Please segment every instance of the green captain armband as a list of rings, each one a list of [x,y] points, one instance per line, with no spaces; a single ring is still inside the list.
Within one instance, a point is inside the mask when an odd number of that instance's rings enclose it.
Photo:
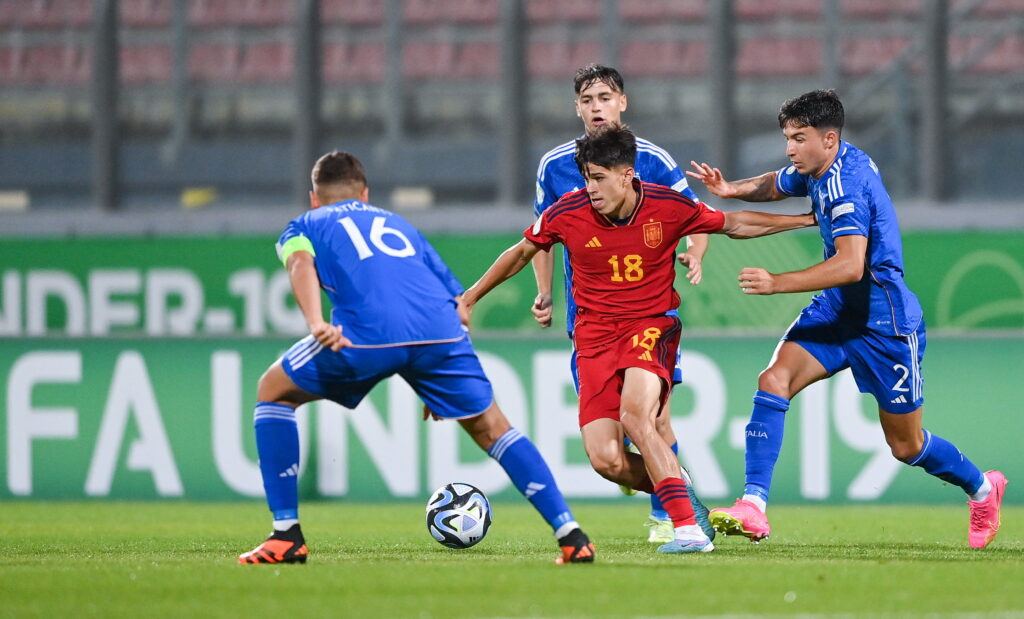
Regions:
[[[277,245],[277,250],[278,256],[282,263],[287,267],[288,258],[294,253],[298,251],[306,251],[315,257],[315,252],[312,243],[307,237],[301,235],[290,238],[282,245]]]

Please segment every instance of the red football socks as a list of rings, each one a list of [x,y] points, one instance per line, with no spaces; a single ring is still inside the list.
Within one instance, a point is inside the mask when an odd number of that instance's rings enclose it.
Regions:
[[[655,492],[672,520],[675,527],[696,524],[693,508],[690,501],[687,486],[680,477],[667,477],[654,487]]]

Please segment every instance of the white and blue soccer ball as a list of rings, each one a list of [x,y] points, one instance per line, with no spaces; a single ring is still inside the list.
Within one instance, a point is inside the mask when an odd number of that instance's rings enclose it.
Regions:
[[[469,484],[456,482],[447,484],[437,489],[428,500],[426,507],[426,524],[431,535],[440,543],[450,548],[463,549],[473,546],[482,540],[488,531],[492,520],[490,503],[482,491]]]

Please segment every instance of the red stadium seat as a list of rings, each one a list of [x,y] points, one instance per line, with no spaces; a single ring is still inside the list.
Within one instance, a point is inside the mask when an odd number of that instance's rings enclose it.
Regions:
[[[92,3],[79,0],[24,0],[17,2],[4,2],[0,4],[12,5],[10,18],[13,25],[31,29],[83,28],[88,26],[92,20]]]
[[[564,21],[581,23],[598,21],[602,14],[603,4],[602,0],[528,0],[526,6],[527,17],[530,22],[537,23]]]
[[[861,75],[873,72],[886,65],[899,55],[910,43],[909,38],[899,37],[889,37],[885,38],[865,38],[848,40],[844,42],[841,56],[842,60],[842,68],[845,73],[851,75]]]
[[[538,41],[530,44],[527,51],[528,72],[531,77],[558,79],[564,80],[572,78],[578,68],[593,62],[601,56],[601,45],[596,42],[579,42],[573,43],[563,40],[554,41]]]
[[[322,0],[321,7],[321,16],[325,24],[377,25],[383,23],[384,15],[384,0]]]
[[[0,26],[5,28],[12,27],[18,24],[18,11],[15,9],[20,8],[15,2],[0,2]]]
[[[60,45],[23,46],[0,48],[0,83],[15,85],[75,86],[88,83],[90,72],[91,56],[89,50],[82,46]]]
[[[170,47],[163,45],[156,45],[136,46],[123,46],[120,51],[120,78],[122,83],[131,85],[159,83],[169,82],[172,71],[172,61]]]
[[[820,72],[822,65],[822,49],[820,41],[816,39],[751,39],[740,42],[737,55],[736,68],[737,74],[741,76],[755,76],[812,75]]]
[[[171,0],[120,0],[119,7],[121,24],[128,27],[147,28],[168,27],[171,22],[171,10],[172,4]]]
[[[294,57],[293,48],[290,43],[274,43],[258,43],[244,46],[242,50],[241,64],[237,78],[240,82],[251,83],[276,83],[292,81],[294,71]]]
[[[498,22],[500,7],[498,0],[406,0],[403,13],[404,20],[410,23],[418,23],[422,24],[443,22],[493,24]]]
[[[662,76],[669,77],[690,76],[702,74],[707,70],[707,42],[700,40],[687,41],[667,40],[638,40],[626,42],[622,47],[620,63],[623,73],[630,76],[643,77]]]
[[[212,83],[274,83],[291,81],[293,74],[293,59],[291,46],[283,43],[261,43],[246,45],[216,43],[196,45],[190,50],[189,63],[189,76],[201,82]]]
[[[1020,73],[1024,67],[1024,37],[1014,32],[1001,41],[996,47],[986,54],[982,58],[963,69],[966,73],[983,74],[993,74]],[[975,46],[983,42],[982,37],[962,37],[952,39],[950,49],[951,61],[955,62]]]
[[[918,15],[921,11],[921,0],[841,0],[841,12],[847,16],[874,19],[886,19],[892,17]]]
[[[189,24],[193,26],[205,27],[222,25],[228,22],[228,8],[226,0],[191,0],[189,7]]]
[[[655,23],[667,20],[680,20],[690,22],[703,20],[706,16],[706,2],[702,0],[629,0],[619,3],[619,17],[630,21]]]
[[[738,0],[735,6],[736,16],[742,20],[771,20],[782,17],[787,18],[813,19],[820,17],[822,11],[821,0]]]
[[[324,81],[329,84],[344,83],[377,82],[383,81],[386,71],[386,57],[383,42],[371,42],[360,44],[328,43],[323,46],[322,66]]]
[[[998,16],[998,17],[1024,14],[1024,0],[985,0],[976,10],[977,15],[989,17]],[[960,2],[966,1],[964,0],[957,0]]]
[[[291,24],[293,3],[288,0],[191,0],[189,7],[189,21],[191,25],[205,27],[238,26],[283,26]]]
[[[497,76],[500,56],[500,50],[496,44],[477,42],[458,45],[445,41],[443,42],[415,42],[407,44],[403,50],[403,75],[408,78],[460,79],[473,78],[493,78]]]
[[[202,44],[193,46],[190,50],[189,59],[189,75],[201,82],[229,82],[234,80],[238,72],[241,61],[241,51],[238,45],[218,43],[216,44]]]

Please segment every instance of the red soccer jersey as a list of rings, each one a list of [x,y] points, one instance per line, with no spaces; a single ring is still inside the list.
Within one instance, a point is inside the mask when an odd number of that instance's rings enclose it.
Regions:
[[[657,315],[678,308],[680,297],[674,289],[676,247],[680,239],[689,234],[718,232],[724,227],[724,214],[667,188],[634,180],[634,188],[639,196],[637,206],[627,222],[618,225],[592,208],[587,190],[583,189],[565,195],[542,214],[535,224],[524,232],[525,238],[546,251],[559,241],[565,246],[572,269],[573,296],[578,306],[589,311],[616,316],[640,317]]]

